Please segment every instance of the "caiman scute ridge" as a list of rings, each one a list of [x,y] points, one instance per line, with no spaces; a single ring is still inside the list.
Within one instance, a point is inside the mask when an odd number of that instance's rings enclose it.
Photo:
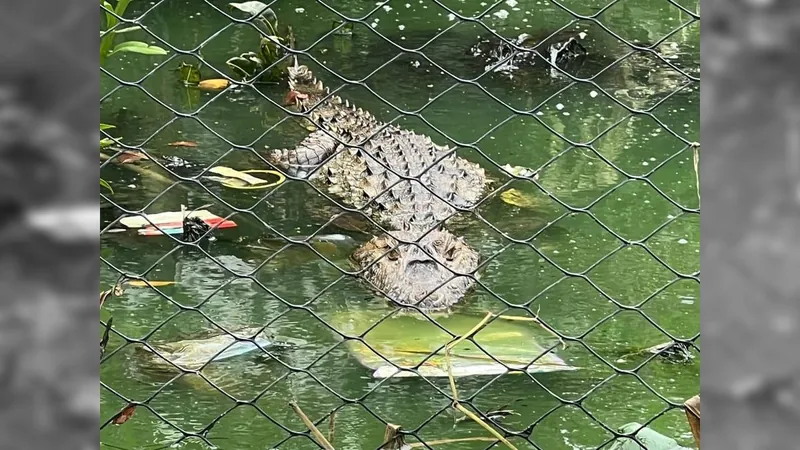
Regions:
[[[294,149],[273,150],[266,156],[269,161],[294,177],[308,178],[351,206],[359,208],[389,232],[375,237],[355,251],[351,258],[363,277],[400,306],[414,306],[427,311],[447,309],[456,304],[474,285],[473,277],[479,263],[479,254],[460,237],[456,237],[442,226],[442,222],[457,213],[456,208],[470,208],[480,200],[488,183],[484,170],[477,164],[458,157],[452,148],[435,144],[429,137],[382,123],[369,113],[330,93],[305,65],[289,67],[289,92],[286,101],[305,115],[317,128]],[[401,244],[398,239],[416,244]]]

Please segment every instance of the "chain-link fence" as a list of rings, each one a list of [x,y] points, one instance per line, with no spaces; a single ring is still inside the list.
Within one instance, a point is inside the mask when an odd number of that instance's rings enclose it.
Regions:
[[[682,403],[699,391],[699,16],[697,3],[616,1],[606,4],[512,0],[497,3],[452,1],[179,3],[163,1],[101,3],[101,262],[101,442],[111,448],[165,448],[173,444],[228,448],[631,448],[694,444]]]

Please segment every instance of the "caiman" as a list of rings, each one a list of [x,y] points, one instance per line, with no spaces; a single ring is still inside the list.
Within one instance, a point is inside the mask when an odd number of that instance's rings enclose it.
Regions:
[[[362,277],[398,307],[412,307],[427,311],[448,310],[469,292],[474,285],[480,257],[477,251],[445,228],[441,223],[457,214],[459,209],[470,209],[481,199],[490,181],[481,166],[455,155],[455,148],[436,144],[429,137],[382,122],[368,112],[335,95],[304,65],[297,65],[289,68],[289,90],[285,103],[303,114],[317,128],[294,149],[270,150],[267,160],[292,177],[304,178],[322,187],[348,205],[359,209],[388,232],[373,238],[355,251],[350,258]]]

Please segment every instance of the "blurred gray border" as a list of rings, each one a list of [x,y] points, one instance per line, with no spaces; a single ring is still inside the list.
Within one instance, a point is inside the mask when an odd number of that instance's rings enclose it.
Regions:
[[[705,27],[702,42],[701,160],[702,198],[705,207],[701,227],[703,369],[701,379],[703,406],[703,441],[708,449],[795,449],[800,406],[796,377],[800,372],[800,325],[800,193],[797,168],[800,114],[799,57],[792,47],[798,38],[798,1],[702,0]],[[0,426],[0,449],[34,448],[85,449],[98,447],[99,399],[97,364],[98,240],[63,240],[38,229],[4,240],[0,246],[0,280],[6,287],[2,301],[3,339],[26,349],[22,354],[3,353],[3,368],[10,364],[35,372],[35,390],[27,379],[4,380]],[[26,102],[44,123],[57,123],[37,136],[55,133],[59,123],[66,127],[52,149],[56,163],[67,173],[58,197],[31,201],[35,206],[75,208],[87,204],[97,204],[98,188],[94,175],[99,93],[97,1],[89,0],[30,0],[3,3],[0,25],[0,80],[27,79],[33,88]],[[46,351],[47,343],[55,341],[69,348]],[[20,319],[7,325],[8,318]]]
[[[11,125],[22,131],[10,133],[3,127],[0,133],[0,197],[5,204],[18,203],[25,211],[9,226],[5,216],[0,224],[0,394],[0,449],[99,449],[98,297],[99,275],[98,201],[99,195],[97,148],[99,136],[98,2],[94,0],[20,0],[1,3],[0,22],[0,91],[16,90],[20,97],[16,102],[0,101],[0,126]],[[14,180],[35,178],[33,172],[41,172],[47,177],[25,185]],[[63,221],[69,215],[70,225]]]
[[[703,441],[708,449],[797,449],[800,415],[800,286],[800,118],[800,58],[795,45],[800,39],[800,2],[783,0],[703,0],[701,111],[701,194],[704,208],[701,221],[702,315],[703,356],[701,383]]]

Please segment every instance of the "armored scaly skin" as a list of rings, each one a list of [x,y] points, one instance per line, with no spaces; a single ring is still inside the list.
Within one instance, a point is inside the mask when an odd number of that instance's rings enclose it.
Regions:
[[[430,138],[392,125],[385,125],[369,113],[336,96],[319,101],[329,93],[305,66],[290,67],[290,92],[288,96],[318,129],[310,134],[296,149],[271,151],[267,157],[272,163],[294,175],[309,178],[346,203],[362,210],[389,231],[389,235],[377,236],[356,251],[351,258],[360,270],[379,260],[363,272],[363,277],[397,303],[405,306],[414,305],[426,310],[445,309],[458,302],[474,283],[469,276],[455,276],[453,272],[471,274],[477,269],[479,256],[475,250],[443,228],[432,230],[456,213],[454,206],[467,209],[479,201],[487,183],[485,172],[480,166],[456,156],[451,148],[435,144]],[[418,244],[399,244],[397,239]],[[323,163],[314,173],[309,173]]]

